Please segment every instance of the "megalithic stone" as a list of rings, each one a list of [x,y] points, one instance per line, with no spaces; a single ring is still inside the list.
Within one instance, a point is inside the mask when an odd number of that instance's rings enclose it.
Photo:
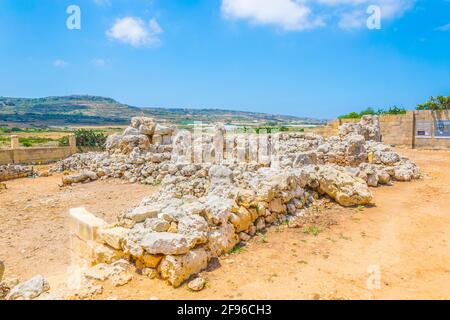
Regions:
[[[221,123],[219,123],[215,126],[213,139],[214,155],[214,159],[213,159],[216,164],[220,164],[223,161],[224,157],[225,138],[226,132],[225,126]]]

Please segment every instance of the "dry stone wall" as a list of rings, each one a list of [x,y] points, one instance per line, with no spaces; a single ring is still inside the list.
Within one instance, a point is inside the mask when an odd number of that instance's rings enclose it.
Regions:
[[[0,182],[24,177],[32,176],[34,173],[32,168],[28,166],[16,165],[11,164],[7,165],[4,165],[0,166]]]

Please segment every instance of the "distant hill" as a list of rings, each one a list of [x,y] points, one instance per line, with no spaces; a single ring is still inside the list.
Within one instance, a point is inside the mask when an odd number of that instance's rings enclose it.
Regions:
[[[131,117],[143,114],[178,124],[184,124],[196,121],[212,122],[216,121],[249,123],[254,121],[283,123],[290,122],[309,124],[320,124],[324,122],[316,119],[248,112],[213,109],[155,108],[139,108],[120,103],[111,98],[83,95],[36,98],[20,98],[0,97],[0,122],[19,123],[30,125],[113,125],[128,124]]]

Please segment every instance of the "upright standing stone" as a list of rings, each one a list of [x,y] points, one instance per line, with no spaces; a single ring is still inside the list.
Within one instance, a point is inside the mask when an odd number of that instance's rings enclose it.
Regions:
[[[223,124],[222,123],[218,123],[215,127],[213,141],[213,145],[215,154],[214,161],[216,164],[220,164],[223,160],[224,158],[224,154],[225,138],[226,130]]]

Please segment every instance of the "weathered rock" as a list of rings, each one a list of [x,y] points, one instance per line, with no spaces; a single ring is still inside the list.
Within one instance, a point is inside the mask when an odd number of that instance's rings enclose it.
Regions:
[[[376,187],[378,186],[379,180],[378,175],[376,173],[368,175],[367,184],[372,187]]]
[[[136,222],[142,222],[149,218],[153,218],[157,217],[160,212],[161,208],[157,206],[153,205],[148,205],[144,206],[141,206],[134,209],[127,213],[126,217]]]
[[[172,135],[175,130],[174,127],[170,126],[165,126],[158,124],[157,123],[154,134],[157,135],[163,136],[168,135]]]
[[[257,231],[261,231],[261,230],[265,229],[265,221],[264,217],[259,217],[255,222],[256,229]]]
[[[205,204],[206,216],[208,220],[208,223],[217,225],[224,224],[228,221],[231,214],[231,208],[235,205],[235,201],[231,199],[224,199],[218,195],[212,194],[208,194]]]
[[[218,165],[213,165],[209,170],[209,175],[211,184],[215,185],[218,184],[230,184],[232,181],[232,171],[228,168],[224,166]]]
[[[228,252],[235,247],[235,246],[239,241],[239,239],[232,224],[226,223],[225,225],[212,229],[208,234],[208,241],[207,246],[209,250],[213,256],[219,256],[223,253]]]
[[[339,170],[331,166],[321,166],[318,172],[319,176],[319,191],[326,194],[337,201],[340,204],[344,206],[365,205],[370,203],[372,199],[372,195],[369,190],[367,185],[364,181],[354,177],[348,173]]]
[[[115,134],[113,134],[107,137],[106,144],[105,143],[106,150],[112,151],[118,149],[120,141],[121,141],[122,137],[122,135],[117,133]]]
[[[184,254],[188,252],[192,246],[192,244],[186,236],[180,234],[165,232],[152,232],[144,235],[140,240],[140,246],[147,252],[151,254],[177,255]]]
[[[244,207],[239,207],[237,212],[236,213],[232,213],[230,217],[230,221],[234,226],[236,230],[236,232],[240,232],[248,229],[252,222],[252,217],[250,212]]]
[[[368,155],[365,145],[365,140],[364,136],[352,134],[346,138],[345,162],[352,166],[355,166],[367,161]]]
[[[188,283],[188,288],[192,291],[200,291],[204,289],[206,284],[206,280],[205,279],[201,277],[197,277]]]
[[[252,237],[248,234],[244,232],[240,232],[239,235],[239,239],[242,241],[246,242],[250,240],[251,238]]]
[[[144,224],[145,228],[152,230],[150,231],[159,232],[165,232],[169,229],[170,225],[170,223],[163,219],[159,218],[149,218],[145,220]]]
[[[190,276],[199,272],[206,268],[207,266],[208,257],[206,252],[203,248],[199,248],[190,251],[184,255],[176,255],[178,256],[170,255],[166,256],[161,262],[158,268],[160,272],[162,278],[168,280],[170,284],[176,287],[180,286],[182,282],[189,278]]]
[[[207,242],[208,225],[207,221],[202,217],[198,215],[190,215],[181,218],[178,222],[177,229],[178,233],[183,234],[187,236],[196,244],[201,244]]]
[[[62,181],[63,185],[68,185],[76,183],[80,183],[89,180],[93,181],[98,179],[98,177],[96,173],[91,171],[84,171],[79,174],[73,175],[64,176],[62,177]]]
[[[132,135],[137,135],[141,134],[139,130],[135,128],[131,127],[129,127],[125,129],[123,133],[123,136]]]
[[[314,151],[306,151],[308,152],[304,152],[298,153],[294,161],[293,166],[296,167],[302,167],[306,165],[317,164],[318,159],[317,158],[317,153]]]
[[[145,268],[142,270],[142,274],[146,276],[151,279],[157,278],[158,277],[158,273],[157,270],[156,270],[152,268]]]
[[[380,184],[389,184],[391,180],[391,176],[384,170],[377,170],[378,179]]]
[[[380,161],[385,165],[390,166],[395,164],[400,161],[400,157],[397,153],[393,152],[380,152],[379,157]]]
[[[93,257],[91,263],[94,264],[104,263],[109,264],[124,258],[124,254],[122,250],[115,249],[107,245],[99,244],[96,243],[93,247]]]
[[[100,229],[98,232],[99,240],[104,243],[105,243],[115,249],[122,249],[122,244],[127,235],[129,231],[130,230],[122,227],[115,227],[113,228]]]
[[[37,297],[41,294],[50,290],[50,287],[46,279],[42,275],[37,275],[31,279],[16,286],[10,291],[6,297],[7,300],[29,300],[33,299]]]
[[[399,181],[411,181],[413,177],[413,172],[403,167],[398,167],[400,168],[395,169],[394,174],[394,178]]]
[[[86,278],[99,281],[103,281],[110,280],[114,286],[120,286],[125,284],[129,282],[132,278],[128,271],[130,266],[128,261],[124,260],[119,260],[111,264],[99,264],[84,271],[83,274]]]
[[[148,254],[144,253],[141,257],[139,257],[138,261],[140,261],[144,267],[149,268],[157,268],[157,267],[161,261],[164,256],[162,255],[158,255]]]
[[[339,135],[342,137],[346,137],[347,135],[356,133],[356,134],[364,136],[365,139],[371,141],[381,141],[381,132],[378,117],[374,115],[366,115],[362,117],[359,123],[346,123],[340,126],[339,131]]]
[[[269,202],[269,208],[268,208],[271,212],[278,213],[286,213],[286,209],[283,205],[281,198],[276,198]]]

